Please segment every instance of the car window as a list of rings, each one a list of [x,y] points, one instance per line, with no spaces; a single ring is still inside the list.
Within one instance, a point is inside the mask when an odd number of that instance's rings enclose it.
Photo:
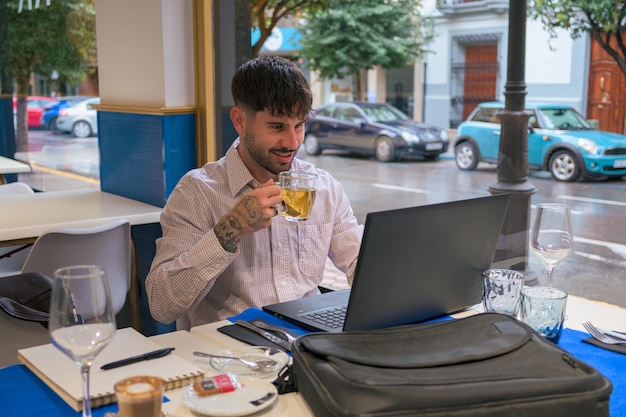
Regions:
[[[332,117],[333,111],[335,110],[335,106],[330,106],[322,109],[320,109],[315,112],[317,116],[328,117]]]
[[[500,123],[498,115],[498,111],[501,109],[493,108],[489,108],[483,107],[478,110],[474,115],[471,120],[479,122],[496,123]]]
[[[376,122],[391,122],[399,120],[406,120],[410,118],[400,111],[391,106],[385,105],[381,105],[379,106],[367,106],[361,107],[367,116],[371,119]]]
[[[588,123],[578,112],[571,108],[556,108],[554,109],[541,109],[540,111],[543,116],[545,127],[549,129],[574,130],[583,130],[592,129]]]
[[[355,119],[359,119],[362,118],[361,114],[357,110],[353,108],[347,107],[341,107],[337,109],[335,116],[339,120],[351,123],[355,123]]]

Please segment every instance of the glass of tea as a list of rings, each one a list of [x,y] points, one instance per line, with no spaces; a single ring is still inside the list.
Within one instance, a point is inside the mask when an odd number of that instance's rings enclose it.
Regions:
[[[285,218],[290,221],[302,221],[307,220],[309,216],[314,203],[318,180],[318,176],[314,173],[299,171],[285,171],[279,173],[279,184],[281,188],[281,195],[283,199],[283,204],[278,206],[279,210]]]

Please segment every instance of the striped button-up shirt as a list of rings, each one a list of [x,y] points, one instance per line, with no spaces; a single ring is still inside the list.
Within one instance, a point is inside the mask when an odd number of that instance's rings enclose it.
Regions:
[[[157,252],[146,280],[146,287],[151,313],[156,320],[166,324],[180,319],[192,326],[220,320],[237,314],[246,309],[303,297],[319,293],[317,286],[322,281],[326,258],[330,258],[337,268],[347,274],[350,284],[354,275],[363,229],[354,216],[348,199],[339,183],[327,172],[299,159],[293,160],[292,169],[318,173],[318,188],[311,216],[304,222],[289,222],[280,215],[274,217],[269,228],[242,237],[234,254],[224,250],[213,232],[213,227],[234,205],[242,196],[259,185],[242,162],[236,148],[237,140],[223,158],[187,173],[179,182],[171,194],[161,216],[163,236],[156,241]]]

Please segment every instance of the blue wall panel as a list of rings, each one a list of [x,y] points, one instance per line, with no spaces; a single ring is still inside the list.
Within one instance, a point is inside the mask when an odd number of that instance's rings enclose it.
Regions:
[[[196,152],[195,147],[195,115],[188,114],[164,116],[107,112],[98,112],[99,136],[99,144],[101,161],[100,168],[100,178],[102,190],[162,207],[179,178],[186,172],[195,167]]]
[[[167,198],[181,177],[188,171],[196,167],[196,146],[195,115],[190,114],[186,115],[171,115],[163,117],[164,148],[165,158],[165,197]]]
[[[101,190],[154,205],[163,207],[168,196],[182,175],[196,166],[195,114],[159,115],[147,115],[98,111]],[[132,226],[132,235],[135,243],[140,304],[140,329],[143,334],[150,335],[175,330],[175,325],[167,326],[156,322],[150,315],[145,288],[145,279],[149,271],[156,250],[155,241],[161,234],[160,224],[156,224]]]
[[[10,96],[5,98],[0,98],[0,155],[6,157],[13,158],[16,151],[16,142],[14,126],[14,120],[12,103],[12,99]],[[13,182],[17,181],[17,174],[4,174],[5,178],[7,182]]]

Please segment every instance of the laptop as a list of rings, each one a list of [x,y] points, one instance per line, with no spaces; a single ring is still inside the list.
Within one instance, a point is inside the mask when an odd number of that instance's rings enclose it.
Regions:
[[[368,213],[353,282],[351,289],[324,293],[291,301],[264,306],[263,310],[308,330],[332,332],[379,329],[393,326],[420,322],[456,312],[481,302],[481,272],[491,267],[509,201],[509,194],[492,196],[385,211]],[[333,319],[331,313],[338,313],[339,319]]]

